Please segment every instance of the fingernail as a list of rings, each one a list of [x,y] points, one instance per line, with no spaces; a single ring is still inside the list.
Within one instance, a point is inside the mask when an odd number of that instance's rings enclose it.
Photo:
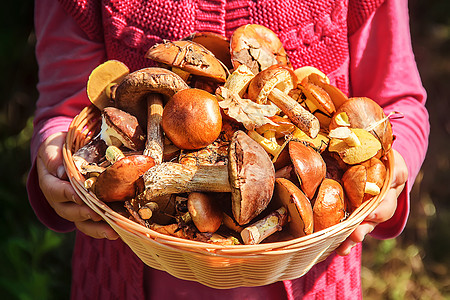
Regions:
[[[62,165],[58,167],[57,170],[57,177],[61,179],[62,179],[65,173],[65,169]]]
[[[107,232],[103,232],[103,236],[107,239],[108,239],[108,237],[106,233]]]

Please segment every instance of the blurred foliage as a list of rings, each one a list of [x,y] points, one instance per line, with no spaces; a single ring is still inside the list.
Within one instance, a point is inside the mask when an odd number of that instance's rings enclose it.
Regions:
[[[364,299],[441,299],[450,298],[450,277],[448,273],[450,265],[450,203],[445,200],[450,199],[450,137],[449,98],[450,86],[447,82],[450,77],[450,0],[430,0],[426,1],[412,0],[410,6],[413,45],[418,65],[428,96],[427,107],[429,111],[432,128],[428,155],[411,194],[411,215],[405,231],[396,239],[381,241],[368,237],[364,242],[362,279]],[[35,37],[33,31],[33,0],[4,2],[0,15],[0,66],[2,70],[0,84],[3,100],[0,104],[0,171],[0,198],[3,204],[1,212],[0,242],[0,293],[3,299],[68,299],[70,292],[70,263],[74,234],[55,233],[43,226],[37,219],[28,203],[25,187],[26,177],[30,167],[29,156],[29,145],[32,129],[32,115],[37,97],[36,85],[37,79],[37,67],[34,54]]]
[[[33,28],[33,0],[5,2],[0,14],[0,67],[3,71],[0,75],[0,88],[3,98],[0,104],[0,171],[0,199],[2,203],[0,234],[0,293],[3,299],[68,299],[70,294],[70,264],[73,241],[73,234],[64,234],[56,233],[44,227],[37,219],[28,203],[25,185],[30,164],[29,155],[29,145],[32,132],[32,115],[37,97],[36,83],[37,79],[37,66],[34,53],[35,39]]]

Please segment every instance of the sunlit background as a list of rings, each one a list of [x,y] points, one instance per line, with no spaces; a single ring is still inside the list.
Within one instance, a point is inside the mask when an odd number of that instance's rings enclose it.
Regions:
[[[414,50],[424,85],[428,93],[427,107],[430,113],[432,129],[428,154],[422,169],[413,188],[411,214],[407,227],[401,236],[395,239],[380,241],[368,237],[364,242],[362,278],[364,299],[450,299],[450,277],[448,273],[450,264],[450,146],[450,0],[432,0],[424,1],[414,0],[410,2],[411,24]],[[0,110],[0,292],[2,299],[68,299],[70,291],[70,261],[74,235],[56,233],[47,229],[37,220],[28,203],[25,187],[26,178],[29,167],[29,144],[32,131],[32,116],[37,95],[36,89],[37,69],[34,53],[35,37],[33,33],[33,1],[3,1],[0,22],[0,89],[1,93]]]

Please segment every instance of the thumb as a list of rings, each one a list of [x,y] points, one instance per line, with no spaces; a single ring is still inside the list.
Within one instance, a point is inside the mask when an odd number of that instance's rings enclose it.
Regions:
[[[65,175],[65,170],[63,164],[62,153],[62,149],[65,139],[66,133],[59,132],[52,135],[47,138],[41,146],[39,150],[38,155],[43,161],[48,172],[54,176],[62,179]]]

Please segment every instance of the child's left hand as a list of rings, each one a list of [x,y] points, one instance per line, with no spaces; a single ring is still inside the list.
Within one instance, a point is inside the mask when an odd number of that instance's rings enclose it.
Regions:
[[[336,250],[337,254],[343,256],[348,255],[352,247],[363,241],[366,235],[372,232],[377,225],[390,219],[394,214],[397,207],[397,199],[404,188],[408,175],[408,170],[405,162],[402,156],[397,151],[393,150],[394,154],[394,174],[392,183],[385,197],[377,208],[370,214],[367,217]]]

